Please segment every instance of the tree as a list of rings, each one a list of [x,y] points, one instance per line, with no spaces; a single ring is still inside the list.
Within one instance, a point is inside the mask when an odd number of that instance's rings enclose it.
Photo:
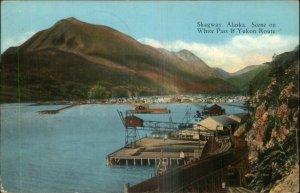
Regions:
[[[245,101],[243,109],[246,110],[247,110],[248,114],[250,114],[250,99],[249,99]]]
[[[253,98],[254,94],[252,83],[250,83],[249,86],[248,90],[248,94],[251,99]]]
[[[130,94],[130,90],[129,92],[128,88],[120,86],[115,86],[117,87],[113,87],[112,90],[112,97],[128,97]]]
[[[254,93],[252,84],[250,82],[247,94],[248,98],[249,96],[248,100],[246,100],[244,104],[244,108],[248,111],[248,115],[250,112],[253,112],[253,99]]]
[[[279,59],[275,53],[272,58],[271,68],[269,76],[276,79],[276,80],[280,82],[284,77],[285,70]]]
[[[91,99],[101,99],[108,98],[109,94],[109,93],[106,89],[106,88],[100,85],[96,85],[94,86],[89,90],[88,94],[88,98]]]

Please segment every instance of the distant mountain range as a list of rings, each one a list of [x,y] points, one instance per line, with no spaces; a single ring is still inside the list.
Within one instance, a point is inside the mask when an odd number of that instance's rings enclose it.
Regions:
[[[256,70],[256,69],[261,67],[263,65],[252,65],[248,66],[242,69],[238,70],[238,71],[231,74],[233,76],[237,76],[241,75],[250,71]]]
[[[68,18],[60,21],[50,28],[37,33],[19,47],[12,47],[6,50],[1,56],[1,95],[2,101],[30,101],[59,100],[64,99],[68,100],[85,99],[90,97],[91,90],[98,90],[105,93],[102,97],[115,97],[145,95],[208,93],[225,93],[240,92],[245,85],[237,85],[233,81],[249,72],[258,73],[259,66],[248,67],[234,74],[230,74],[220,69],[211,68],[203,61],[188,50],[182,50],[178,52],[172,52],[142,44],[129,36],[106,26],[89,24],[73,18]],[[247,83],[251,80],[247,78],[243,82]]]

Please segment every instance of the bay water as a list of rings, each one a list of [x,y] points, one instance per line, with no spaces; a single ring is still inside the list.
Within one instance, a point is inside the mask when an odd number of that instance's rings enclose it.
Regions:
[[[117,112],[117,110],[124,112],[134,107],[127,105],[99,105],[95,104],[74,106],[57,114],[42,115],[37,111],[56,109],[63,107],[63,105],[44,105],[38,106],[23,103],[19,104],[1,104],[1,148],[0,155],[2,184],[5,190],[11,192],[54,193],[85,192],[98,193],[123,192],[124,183],[136,184],[154,175],[155,168],[151,166],[106,166],[106,156],[116,150],[124,146],[125,138],[125,130]],[[201,107],[188,104],[161,104],[154,107],[166,107],[171,110],[171,114],[164,114],[156,115],[146,114],[138,116],[145,120],[169,121],[171,116],[172,122],[184,122],[184,116],[187,110],[194,113],[198,110],[202,111]],[[221,105],[229,114],[240,113],[244,111],[241,108],[227,105]],[[140,137],[151,134],[144,132],[139,132]]]

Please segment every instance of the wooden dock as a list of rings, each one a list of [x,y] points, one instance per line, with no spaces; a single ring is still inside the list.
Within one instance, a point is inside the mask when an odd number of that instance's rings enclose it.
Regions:
[[[201,159],[179,167],[172,168],[161,175],[157,175],[138,184],[131,186],[127,183],[124,188],[124,192],[130,193],[153,192],[225,192],[229,192],[233,193],[240,192],[253,192],[242,187],[245,186],[245,178],[243,170],[247,170],[248,166],[248,149],[247,142],[242,140],[237,139],[229,140],[225,138],[217,141],[211,140],[207,142],[203,150]],[[238,174],[233,176],[232,177],[232,172]],[[234,183],[236,187],[231,187]],[[241,168],[238,166],[240,165],[244,166]]]
[[[161,160],[165,162],[170,166],[175,165],[182,165],[201,156],[202,150],[206,142],[193,141],[183,140],[167,139],[155,138],[143,138],[136,141],[135,144],[135,149],[130,145],[124,147],[112,153],[107,156],[106,161],[107,165],[111,166],[116,165],[131,165],[136,166],[157,165],[159,162]]]
[[[56,114],[66,109],[74,107],[76,105],[69,105],[64,107],[63,107],[59,109],[52,110],[48,110],[38,111],[39,114]]]

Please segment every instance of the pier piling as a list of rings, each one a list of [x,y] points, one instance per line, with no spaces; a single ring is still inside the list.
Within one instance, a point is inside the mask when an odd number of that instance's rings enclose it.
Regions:
[[[127,182],[124,186],[124,193],[129,193],[130,184],[128,183]]]

